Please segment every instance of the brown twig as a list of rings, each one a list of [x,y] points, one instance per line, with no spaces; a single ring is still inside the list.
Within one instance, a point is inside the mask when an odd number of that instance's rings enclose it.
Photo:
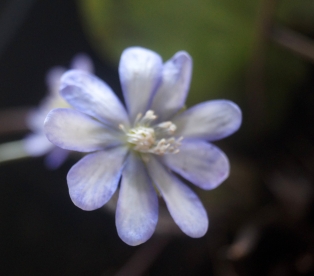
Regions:
[[[273,29],[271,37],[273,41],[274,41],[285,48],[290,50],[308,60],[312,62],[314,62],[314,41],[306,36],[301,34],[282,26],[275,26]]]

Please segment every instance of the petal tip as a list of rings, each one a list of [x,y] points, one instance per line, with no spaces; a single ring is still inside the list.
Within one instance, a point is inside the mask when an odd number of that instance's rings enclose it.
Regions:
[[[234,120],[235,120],[234,132],[236,132],[240,127],[242,123],[242,112],[239,106],[235,103],[231,101],[227,101],[234,110],[235,116]]]
[[[207,220],[207,223],[198,229],[197,229],[194,231],[186,234],[189,236],[193,238],[200,238],[202,237],[207,233],[209,224]]]
[[[127,244],[131,246],[137,246],[144,243],[151,238],[152,234],[148,236],[143,236],[139,235],[136,233],[128,233],[128,234],[118,231],[118,234],[121,240]]]
[[[192,61],[192,58],[189,53],[183,50],[176,52],[173,58],[178,59],[182,59],[184,61]]]

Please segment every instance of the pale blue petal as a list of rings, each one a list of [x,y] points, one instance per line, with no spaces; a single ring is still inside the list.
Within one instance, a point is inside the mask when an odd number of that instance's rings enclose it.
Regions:
[[[170,213],[175,222],[185,234],[194,238],[201,237],[207,232],[208,226],[208,219],[206,211],[201,202],[195,193],[170,172],[151,155],[147,165],[150,176],[160,191]]]
[[[181,51],[173,56],[170,60],[165,63],[163,67],[162,78],[162,82],[156,93],[151,108],[158,116],[158,121],[166,121],[183,107],[187,96],[190,85],[192,70],[192,60],[188,53]]]
[[[178,154],[167,154],[162,157],[162,161],[172,170],[179,174],[186,179],[203,189],[207,190],[216,188],[219,185],[228,177],[230,168],[228,159],[222,151],[213,145],[203,141],[186,141],[182,140],[180,150]]]
[[[154,232],[158,218],[158,201],[157,196],[142,161],[138,157],[133,154],[130,154],[127,159],[125,167],[123,171],[116,214],[116,224],[118,233],[121,239],[126,243],[133,246],[143,243],[149,239]]]
[[[86,54],[80,53],[81,54],[77,54],[73,59],[71,65],[71,69],[75,69],[85,71],[91,73],[95,72],[94,71],[94,66],[92,60]]]
[[[43,133],[43,124],[48,112],[52,109],[46,111],[46,108],[42,108],[42,106],[39,106],[41,107],[35,109],[35,108],[30,110],[26,116],[25,120],[28,127],[29,128],[34,132],[39,133]],[[44,106],[46,106],[47,101],[46,99],[43,103]]]
[[[237,105],[230,101],[224,100],[214,100],[199,104],[191,108],[174,118],[173,122],[177,127],[176,135],[186,138],[198,138],[213,141],[221,139],[230,135],[239,129],[242,119],[242,115],[241,111]]]
[[[52,150],[55,146],[55,145],[50,142],[47,138],[44,133],[39,133],[37,134],[31,134],[24,138],[23,143],[24,141],[24,147],[27,153],[31,155],[32,156],[41,156],[47,153]]]
[[[71,109],[54,109],[48,114],[44,124],[45,133],[49,141],[58,146],[64,149],[85,152],[89,152],[99,150],[109,146],[121,144],[119,133],[113,129],[107,128],[101,123],[78,111]]]
[[[127,150],[121,147],[117,147],[89,154],[84,157],[71,168],[67,176],[67,179],[70,197],[75,205],[84,210],[94,210],[103,206],[110,199],[117,188],[123,167]]]
[[[58,66],[52,68],[47,72],[46,77],[46,82],[49,89],[49,91],[50,95],[55,96],[59,95],[59,88],[60,84],[61,76],[65,73],[66,69],[62,67]]]
[[[133,122],[136,116],[140,113],[144,114],[148,109],[154,94],[161,80],[162,66],[162,60],[160,56],[154,52],[150,50],[138,47],[131,47],[123,51],[120,61],[119,70],[120,79],[125,100],[130,116],[131,122]]]
[[[46,167],[52,170],[59,168],[65,161],[66,159],[69,155],[69,151],[55,146],[54,147],[47,155],[44,160]]]
[[[72,106],[84,113],[96,118],[106,124],[118,129],[119,124],[129,125],[127,113],[120,101],[108,85],[95,76],[86,72],[79,70],[70,70],[63,75],[61,79],[60,93],[67,101]]]
[[[39,132],[43,133],[44,131],[44,122],[48,113],[53,109],[58,108],[70,108],[70,105],[63,99],[59,93],[59,89],[59,87],[57,88],[58,92],[55,92],[51,91],[51,93],[42,100],[40,104],[36,109],[32,109],[27,115],[26,120],[26,122],[29,128],[34,132]]]

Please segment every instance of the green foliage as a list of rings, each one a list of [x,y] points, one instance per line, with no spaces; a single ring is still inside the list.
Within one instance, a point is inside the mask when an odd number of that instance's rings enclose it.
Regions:
[[[129,46],[141,46],[149,48],[159,53],[166,60],[179,50],[185,50],[190,53],[193,58],[194,63],[192,83],[187,105],[189,106],[205,100],[220,98],[227,98],[237,102],[246,113],[254,108],[246,109],[247,100],[246,83],[247,73],[252,56],[252,49],[258,35],[257,21],[261,13],[261,1],[243,0],[153,0],[149,1],[145,0],[128,1],[124,0],[78,0],[85,30],[94,48],[104,57],[117,65],[122,51]],[[282,121],[293,98],[291,91],[304,75],[306,63],[301,58],[271,42],[266,48],[265,61],[265,101],[264,107],[266,111],[263,125],[275,128]],[[308,0],[298,1],[292,0],[279,1],[274,21],[289,26],[298,26],[304,30],[313,28],[314,20],[314,0]],[[245,118],[250,117],[248,113]]]
[[[306,31],[309,30],[313,35],[314,15],[314,0],[304,0],[300,1],[290,0],[283,0],[279,2],[277,14],[278,16],[278,20],[286,25],[296,27],[299,29]]]
[[[138,45],[152,49],[161,54],[165,60],[169,58],[179,50],[187,50],[193,58],[194,64],[192,87],[192,92],[189,97],[189,105],[208,99],[225,97],[236,98],[236,91],[232,88],[239,75],[239,71],[243,71],[250,55],[251,44],[253,37],[256,5],[256,1],[246,0],[239,1],[229,0],[188,0],[152,1],[140,0],[134,1],[118,0],[80,0],[80,4],[86,29],[98,51],[109,57],[117,64],[122,50],[130,46]]]

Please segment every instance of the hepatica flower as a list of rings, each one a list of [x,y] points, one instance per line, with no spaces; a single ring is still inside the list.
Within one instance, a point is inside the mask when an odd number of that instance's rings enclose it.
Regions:
[[[67,178],[70,196],[75,205],[84,210],[94,210],[103,206],[112,196],[117,189],[121,177],[116,213],[116,226],[120,238],[129,245],[138,245],[149,239],[153,233],[158,219],[158,201],[157,192],[163,198],[173,219],[183,232],[192,237],[201,237],[206,233],[208,226],[207,214],[197,195],[184,183],[178,175],[205,190],[213,189],[226,179],[229,173],[229,161],[222,151],[209,142],[221,139],[235,132],[241,124],[241,110],[233,103],[226,100],[216,100],[202,103],[182,112],[189,88],[192,69],[192,61],[189,55],[182,51],[175,54],[170,60],[163,64],[160,56],[154,52],[140,47],[133,47],[125,50],[122,54],[119,66],[119,74],[126,105],[126,110],[108,85],[90,73],[77,70],[71,70],[62,75],[60,93],[74,109],[55,109],[48,114],[45,123],[45,132],[51,142],[64,149],[89,153],[70,169]]]
[[[53,108],[64,107],[70,108],[70,105],[60,96],[59,92],[60,80],[66,69],[60,66],[56,66],[49,70],[46,76],[46,81],[49,93],[41,103],[38,108],[33,110],[29,115],[27,119],[27,123],[33,134],[28,135],[24,140],[24,147],[27,153],[33,156],[39,156],[46,155],[45,162],[48,167],[52,169],[59,167],[64,161],[68,155],[69,151],[57,147],[48,140],[44,132],[44,121],[47,115]],[[91,60],[85,54],[80,54],[75,56],[70,67],[88,72],[93,72],[93,65]]]

